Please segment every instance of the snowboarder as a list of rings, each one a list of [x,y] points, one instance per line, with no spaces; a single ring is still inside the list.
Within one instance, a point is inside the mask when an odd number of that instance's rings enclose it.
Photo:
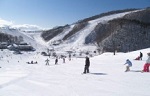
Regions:
[[[150,53],[147,53],[148,57],[148,59],[147,59],[143,69],[142,72],[149,72],[150,60]]]
[[[90,61],[88,56],[86,56],[85,64],[84,73],[83,71],[84,74],[89,73],[89,71]]]
[[[49,60],[47,59],[46,61],[45,59],[46,65],[49,65]]]
[[[139,55],[140,59],[141,60],[142,60],[143,54],[144,53],[140,52],[140,57]]]
[[[58,56],[55,60],[55,65],[58,64]]]
[[[126,68],[125,72],[126,72],[130,71],[130,67],[132,67],[132,62],[128,59],[127,59],[125,64],[123,65],[127,65]]]

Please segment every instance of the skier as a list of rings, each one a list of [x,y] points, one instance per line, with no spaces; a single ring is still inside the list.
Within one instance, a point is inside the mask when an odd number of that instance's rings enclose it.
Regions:
[[[148,59],[147,59],[143,69],[142,72],[149,72],[150,60],[150,53],[147,53],[148,57]]]
[[[130,67],[132,67],[132,62],[128,59],[127,59],[125,64],[123,65],[127,65],[126,68],[125,72],[126,72],[130,71]]]
[[[58,56],[55,60],[55,65],[58,64]]]
[[[85,64],[84,73],[83,71],[84,74],[89,73],[89,71],[90,61],[88,56],[86,56]]]
[[[49,65],[49,60],[47,59],[46,61],[45,59],[46,65]]]
[[[140,53],[140,57],[139,55],[140,59],[141,61],[143,56],[142,52],[140,52]]]
[[[65,63],[65,57],[63,57],[63,63]]]
[[[69,54],[69,61],[71,61],[71,54]]]

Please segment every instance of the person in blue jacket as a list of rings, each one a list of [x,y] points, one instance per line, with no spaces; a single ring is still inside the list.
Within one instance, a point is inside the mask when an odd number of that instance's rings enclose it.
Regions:
[[[126,69],[125,72],[126,72],[130,71],[130,67],[132,67],[132,62],[128,59],[127,59],[125,64],[123,65],[126,65]]]

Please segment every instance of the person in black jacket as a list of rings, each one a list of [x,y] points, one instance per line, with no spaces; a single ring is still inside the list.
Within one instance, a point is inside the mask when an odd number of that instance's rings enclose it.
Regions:
[[[55,65],[58,64],[58,57],[56,57],[55,61]]]
[[[86,56],[85,64],[84,73],[83,71],[84,74],[89,73],[89,69],[90,63],[89,57]]]
[[[140,54],[140,60],[142,60],[143,55],[141,51]]]

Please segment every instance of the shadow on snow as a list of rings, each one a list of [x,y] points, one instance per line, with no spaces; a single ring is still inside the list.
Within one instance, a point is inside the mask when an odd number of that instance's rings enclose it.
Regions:
[[[142,72],[142,70],[130,70],[130,72]]]
[[[91,73],[89,74],[98,75],[108,75],[105,73]]]

